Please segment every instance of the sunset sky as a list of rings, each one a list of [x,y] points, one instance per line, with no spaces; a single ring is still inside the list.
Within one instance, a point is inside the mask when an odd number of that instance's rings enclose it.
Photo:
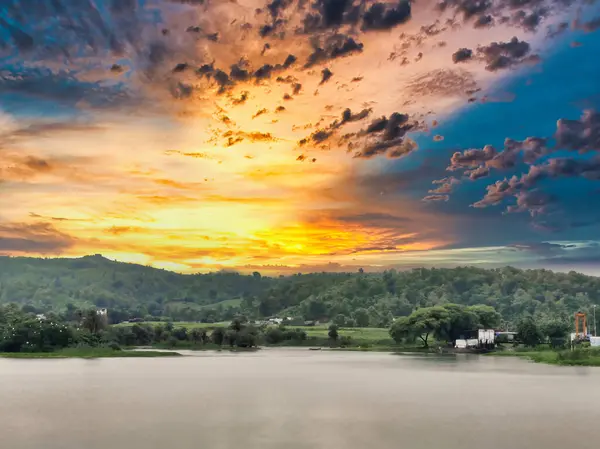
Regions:
[[[0,0],[0,256],[76,257],[91,254],[183,272],[202,272],[223,269],[280,273],[398,269],[468,265],[490,267],[507,265],[581,271],[600,275],[600,156],[600,32],[600,6],[589,1],[493,0],[398,1],[393,0]]]

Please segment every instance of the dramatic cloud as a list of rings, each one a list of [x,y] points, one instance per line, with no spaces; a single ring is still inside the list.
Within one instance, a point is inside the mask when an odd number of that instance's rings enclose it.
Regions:
[[[583,178],[594,181],[600,180],[600,155],[596,154],[591,158],[554,157],[541,164],[536,164],[540,158],[551,155],[558,150],[564,149],[584,153],[600,151],[598,127],[599,121],[597,112],[586,110],[580,120],[560,119],[557,123],[556,146],[551,149],[546,138],[530,137],[522,141],[517,141],[509,138],[505,139],[504,150],[499,152],[493,147],[489,145],[480,150],[474,149],[453,153],[448,170],[453,171],[461,170],[471,180],[476,180],[490,175],[490,169],[507,170],[515,167],[520,163],[529,164],[529,171],[521,176],[513,176],[509,179],[500,180],[487,187],[485,196],[472,205],[477,208],[497,205],[510,198],[516,198],[516,205],[509,205],[506,212],[519,212],[528,211],[533,217],[547,212],[549,205],[557,202],[556,196],[540,189],[541,183],[549,179],[570,178]],[[428,192],[438,194],[450,194],[452,185],[442,184],[441,188]]]
[[[453,53],[452,58],[453,62],[456,63],[463,62],[468,60],[472,58],[473,53],[472,50],[466,48],[462,48]]]
[[[477,47],[477,53],[486,62],[486,70],[493,71],[509,68],[527,61],[531,59],[526,58],[529,54],[531,49],[529,43],[520,40],[514,36],[509,42],[493,42],[486,46]]]
[[[362,30],[386,30],[392,28],[409,20],[411,16],[411,3],[407,0],[401,0],[395,5],[391,5],[383,3],[374,3],[366,10],[363,16]]]
[[[327,82],[333,75],[333,72],[328,68],[326,68],[322,70],[321,75],[321,80],[319,84],[323,84]]]
[[[585,108],[597,107],[596,96],[584,97],[592,86],[594,38],[598,14],[593,5],[545,0],[447,0],[438,5],[400,0],[30,0],[4,0],[0,16],[0,252],[11,254],[62,254],[72,256],[101,252],[111,258],[186,271],[285,264],[290,270],[334,260],[337,268],[356,264],[383,268],[387,256],[414,250],[410,264],[421,264],[431,248],[454,248],[454,260],[463,248],[511,240],[529,230],[529,218],[516,212],[531,212],[537,226],[549,228],[563,224],[587,233],[594,222],[593,181],[597,179],[598,117],[591,112],[559,121],[555,136],[536,137],[535,123],[543,117],[567,117],[551,109],[537,115],[529,97],[549,78],[574,80],[561,86],[544,89],[543,108],[562,101]],[[502,203],[507,224],[490,236],[473,229],[487,228],[498,212],[480,207]],[[561,33],[575,33],[584,46],[576,51],[543,39]],[[536,51],[549,60],[541,72],[520,66],[535,61]],[[524,128],[505,133],[520,140],[505,139],[496,130],[515,123]],[[485,185],[500,181],[473,209],[460,210],[483,196]],[[570,51],[569,68],[555,63],[555,54]],[[568,212],[563,207],[574,195],[567,187],[584,184]],[[430,185],[430,180],[442,178],[450,156],[451,176]],[[571,84],[578,87],[577,98],[567,97]],[[573,77],[572,67],[576,67],[588,80]],[[510,77],[505,69],[519,70],[519,76]],[[523,89],[513,88],[513,80],[522,80]]]
[[[591,110],[586,110],[583,114],[580,120],[560,119],[557,123],[557,130],[555,135],[557,147],[583,153],[591,151],[600,151],[600,114]]]
[[[355,41],[352,37],[344,36],[336,34],[327,38],[323,47],[317,45],[309,56],[304,68],[309,68],[317,64],[323,63],[327,61],[356,53],[359,53],[363,51],[363,44]]]
[[[53,254],[59,254],[75,244],[75,240],[69,236],[56,230],[51,224],[47,223],[23,224],[18,223],[14,224],[4,224],[0,223],[0,253],[9,254],[14,253]]]
[[[406,133],[417,126],[415,123],[409,123],[409,115],[395,112],[388,117],[384,116],[380,118],[373,120],[368,127],[359,132],[359,136],[366,136],[366,142],[361,150],[355,153],[355,158],[370,158],[384,153],[390,158],[399,158],[415,150],[417,146],[414,141],[405,138]]]

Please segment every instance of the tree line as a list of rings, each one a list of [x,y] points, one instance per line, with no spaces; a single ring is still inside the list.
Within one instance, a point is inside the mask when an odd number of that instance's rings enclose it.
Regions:
[[[73,321],[64,321],[56,316],[41,317],[24,311],[15,304],[0,306],[0,352],[49,352],[68,347],[109,347],[117,350],[122,347],[145,346],[172,348],[213,349],[222,347],[253,348],[261,345],[320,346],[324,345],[338,347],[365,345],[365,341],[354,341],[351,337],[339,335],[343,328],[334,322],[329,323],[326,336],[319,337],[308,336],[305,330],[286,326],[256,325],[243,316],[235,317],[228,326],[198,327],[188,328],[171,322],[163,323],[136,323],[132,325],[108,325],[107,319],[94,308],[80,312]],[[420,308],[407,316],[395,318],[389,329],[390,338],[397,344],[406,347],[420,344],[426,349],[434,339],[437,343],[453,345],[457,338],[472,338],[478,329],[495,329],[502,321],[501,315],[492,307],[485,305],[466,306],[448,303],[443,305]],[[541,343],[548,343],[556,348],[565,347],[572,323],[559,317],[538,321],[531,316],[524,316],[516,325],[518,343],[533,347]],[[383,344],[379,341],[366,343]]]
[[[567,319],[576,311],[591,313],[593,304],[600,304],[600,278],[574,273],[557,273],[547,270],[521,270],[509,267],[488,270],[471,267],[461,267],[450,269],[417,269],[399,272],[393,270],[377,273],[318,273],[273,277],[264,276],[257,272],[247,275],[231,272],[185,275],[138,265],[113,262],[97,255],[76,259],[45,259],[0,257],[0,303],[17,303],[28,313],[54,313],[69,322],[80,308],[107,307],[109,322],[116,323],[127,320],[162,321],[195,321],[209,323],[233,320],[236,316],[245,316],[252,320],[275,316],[292,318],[294,323],[309,321],[332,321],[339,327],[389,327],[395,317],[407,317],[417,310],[449,304],[468,306],[479,304],[493,307],[501,316],[501,326],[512,330],[524,317],[531,316],[538,322],[546,321],[552,317]]]

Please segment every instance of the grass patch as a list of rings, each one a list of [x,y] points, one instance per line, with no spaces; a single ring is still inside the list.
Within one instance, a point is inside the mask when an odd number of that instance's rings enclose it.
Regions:
[[[158,357],[181,356],[179,353],[167,351],[142,351],[120,350],[114,350],[110,348],[67,348],[57,351],[51,352],[29,353],[24,352],[14,353],[0,353],[0,357],[7,358],[32,359],[63,358],[107,358],[128,357],[139,358]]]
[[[189,322],[173,322],[174,328],[183,327],[189,330],[196,328],[213,329],[217,327],[229,327],[230,321],[225,322],[211,323]],[[132,326],[136,324],[143,325],[149,325],[154,326],[161,325],[165,325],[168,323],[165,321],[144,321],[137,323],[121,323],[115,324],[112,326],[121,327],[128,327]]]
[[[554,351],[545,349],[539,350],[533,349],[516,351],[512,350],[498,351],[489,354],[493,356],[510,357],[521,357],[539,363],[543,363],[564,366],[600,366],[600,350],[593,348],[586,348],[584,349],[566,350]]]

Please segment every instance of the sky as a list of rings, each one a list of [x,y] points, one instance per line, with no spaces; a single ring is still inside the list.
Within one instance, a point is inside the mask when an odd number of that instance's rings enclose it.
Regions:
[[[272,274],[465,266],[543,268],[600,275],[600,73],[600,6],[589,0],[449,0],[437,1],[373,0],[0,0],[0,255],[42,257],[78,257],[90,254],[187,273],[226,270]]]

